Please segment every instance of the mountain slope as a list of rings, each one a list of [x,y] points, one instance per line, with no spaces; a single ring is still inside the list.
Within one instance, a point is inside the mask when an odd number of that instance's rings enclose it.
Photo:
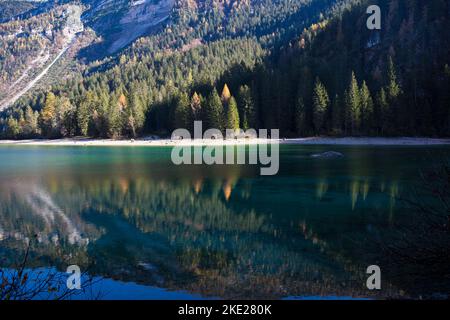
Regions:
[[[2,47],[0,55],[7,58],[0,62],[0,76],[3,80],[0,86],[0,111],[12,104],[34,86],[36,82],[44,76],[50,68],[66,51],[72,43],[77,33],[83,31],[83,25],[80,18],[82,10],[80,5],[64,5],[56,8],[47,13],[24,20],[20,20],[0,25],[0,43]]]
[[[83,21],[90,27],[96,31],[103,39],[102,43],[88,50],[84,55],[89,58],[98,57],[103,57],[105,53],[110,54],[114,53],[131,43],[137,38],[147,34],[155,27],[168,18],[174,4],[174,0],[139,0],[135,1],[121,0],[85,0],[84,4],[88,6],[88,9],[83,16]]]

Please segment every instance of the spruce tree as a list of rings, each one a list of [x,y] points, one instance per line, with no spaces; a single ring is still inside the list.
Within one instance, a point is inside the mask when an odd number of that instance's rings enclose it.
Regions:
[[[140,133],[144,125],[146,108],[144,103],[143,98],[139,91],[140,91],[136,86],[132,86],[130,93],[130,100],[129,107],[126,111],[127,115],[127,127],[132,136],[136,137],[138,133]]]
[[[307,134],[307,128],[305,119],[305,106],[304,101],[302,97],[299,97],[296,104],[295,105],[295,128],[296,134],[300,135],[298,136],[303,136]]]
[[[374,109],[373,102],[370,91],[365,81],[364,81],[361,88],[360,92],[361,106],[361,131],[366,133],[370,133],[372,132],[373,122],[373,113]]]
[[[54,134],[54,130],[56,126],[56,106],[57,100],[55,95],[50,91],[46,96],[45,103],[40,116],[40,125],[43,131],[43,134],[47,137],[52,137]]]
[[[386,89],[387,103],[387,107],[384,111],[384,122],[385,130],[384,130],[386,134],[392,134],[400,129],[397,125],[400,121],[400,119],[397,119],[400,109],[399,101],[402,91],[398,82],[394,64],[392,59],[393,58],[389,57],[388,66],[388,83]]]
[[[76,127],[75,122],[75,107],[71,103],[69,99],[65,97],[59,99],[58,117],[57,115],[58,121],[58,125],[60,132],[61,136],[71,136],[75,135],[75,131]]]
[[[110,113],[108,129],[109,129],[108,136],[111,138],[117,138],[121,136],[123,127],[123,111],[126,106],[126,101],[125,97],[123,93],[118,95],[114,94],[111,96],[109,110]]]
[[[24,135],[27,137],[32,137],[36,136],[39,132],[39,126],[38,121],[39,115],[37,111],[33,112],[32,108],[29,106],[27,106],[25,112],[25,125],[23,131]]]
[[[385,135],[390,129],[390,126],[388,117],[389,109],[389,105],[385,89],[381,88],[377,98],[377,109],[376,116],[377,128],[379,128],[381,135]]]
[[[340,97],[336,94],[332,102],[331,107],[331,133],[337,135],[341,134],[342,132],[342,122],[344,117],[343,114]]]
[[[204,110],[204,129],[213,128],[218,129],[222,131],[223,130],[224,116],[223,108],[221,100],[218,94],[216,89],[214,88],[209,95],[206,102]]]
[[[231,96],[229,100],[227,109],[226,118],[226,122],[225,129],[232,129],[236,130],[239,129],[239,115],[237,105],[235,98]]]
[[[237,99],[238,104],[238,108],[240,112],[241,127],[245,130],[251,128],[255,129],[258,127],[256,110],[252,95],[251,89],[246,85],[244,85],[239,87]]]
[[[200,95],[195,92],[194,92],[193,96],[192,96],[190,104],[191,110],[192,115],[194,120],[201,120],[202,118],[202,103],[201,105],[202,100]]]
[[[316,133],[319,134],[323,131],[324,127],[326,113],[329,107],[330,101],[328,94],[325,87],[317,77],[316,81],[313,94],[313,121]]]
[[[400,86],[397,81],[397,77],[394,64],[392,59],[393,58],[389,57],[388,68],[388,88],[387,86],[388,99],[392,101],[396,99],[401,94],[401,90]]]
[[[9,116],[7,120],[7,136],[10,138],[14,139],[19,138],[20,131],[20,127],[18,122],[14,117],[10,116]]]
[[[346,133],[353,134],[357,134],[360,128],[361,114],[361,104],[360,93],[356,77],[354,72],[352,72],[351,81],[348,89],[345,94],[346,116]]]
[[[192,114],[191,107],[188,95],[185,93],[181,93],[177,98],[175,113],[174,120],[175,118],[174,128],[177,129],[179,128],[190,129],[192,125]]]
[[[90,117],[91,119],[91,112],[92,110],[90,108],[93,102],[94,97],[92,91],[88,91],[82,99],[77,110],[77,124],[79,132],[82,136],[88,136]]]

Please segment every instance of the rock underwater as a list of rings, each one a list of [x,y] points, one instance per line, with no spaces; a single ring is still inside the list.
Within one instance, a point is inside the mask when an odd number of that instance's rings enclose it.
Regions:
[[[326,152],[316,154],[312,154],[311,157],[314,158],[340,158],[345,156],[342,153],[333,151],[328,151]]]

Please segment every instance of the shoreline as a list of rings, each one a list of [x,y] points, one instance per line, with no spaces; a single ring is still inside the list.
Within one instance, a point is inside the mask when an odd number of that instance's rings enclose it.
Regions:
[[[373,137],[344,137],[340,138],[322,137],[308,137],[304,138],[276,139],[276,140],[252,138],[248,139],[221,140],[182,140],[160,139],[125,139],[121,140],[80,138],[54,139],[4,140],[0,140],[0,146],[6,146],[10,145],[19,146],[150,146],[161,147],[168,146],[172,147],[177,146],[192,146],[249,145],[275,143],[291,145],[349,145],[372,146],[427,146],[450,145],[450,138],[423,138],[403,137],[395,138]]]

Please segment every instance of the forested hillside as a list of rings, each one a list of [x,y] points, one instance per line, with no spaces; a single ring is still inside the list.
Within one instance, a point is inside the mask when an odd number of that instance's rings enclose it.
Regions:
[[[0,23],[3,22],[8,21],[13,18],[17,17],[17,16],[35,8],[37,4],[30,2],[23,1],[19,2],[6,0],[1,0],[0,3]]]
[[[2,58],[0,61],[0,77],[1,83],[0,88],[4,92],[6,85],[20,76],[33,59],[39,58],[39,53],[54,51],[59,48],[64,40],[63,29],[65,25],[67,14],[67,6],[56,7],[54,10],[23,20],[14,20],[0,25],[0,55]]]
[[[211,1],[178,0],[168,22],[157,32],[139,39],[115,58],[92,63],[90,69],[81,76],[21,101],[2,115],[0,126],[3,138],[56,137],[78,135],[104,137],[138,136],[153,133],[168,134],[175,128],[184,127],[191,128],[193,120],[204,120],[204,127],[227,128],[280,128],[282,136],[331,135],[418,135],[449,136],[450,108],[450,38],[446,32],[450,26],[449,0],[394,0],[360,1],[305,0]],[[382,30],[368,30],[366,8],[372,4],[379,4],[382,10]]]
[[[22,91],[26,91],[32,81],[59,57],[61,53],[71,45],[77,34],[83,30],[83,26],[80,20],[82,9],[79,5],[59,5],[47,12],[35,15],[26,19],[15,19],[0,25],[0,112],[16,101]]]
[[[260,111],[260,123],[265,127],[280,127],[286,134],[307,135],[316,134],[359,135],[411,135],[448,136],[450,132],[450,38],[446,30],[450,28],[450,5],[448,0],[427,1],[423,0],[380,0],[376,1],[364,1],[334,18],[312,26],[282,50],[275,63],[256,73],[252,85],[256,104]],[[382,27],[380,31],[366,29],[367,6],[376,2],[382,9]]]

